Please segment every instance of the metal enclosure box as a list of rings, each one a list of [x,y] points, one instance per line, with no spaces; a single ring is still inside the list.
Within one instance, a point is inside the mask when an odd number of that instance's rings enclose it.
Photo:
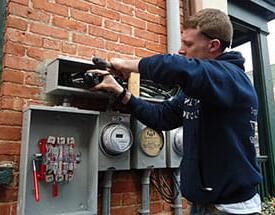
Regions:
[[[73,86],[68,80],[72,73],[78,73],[85,72],[90,69],[94,69],[95,67],[92,61],[85,60],[77,58],[64,56],[59,56],[47,65],[46,72],[46,87],[45,92],[49,94],[56,95],[60,95],[64,96],[65,95],[69,96],[74,95],[88,95],[104,97],[104,94],[106,97],[106,93],[99,91],[93,92],[87,89],[79,88]]]
[[[24,215],[46,215],[50,214],[61,215],[88,215],[97,214],[97,195],[98,173],[98,117],[99,113],[95,111],[78,110],[77,108],[63,107],[31,106],[23,112],[23,125],[21,149],[20,170],[20,177],[18,199],[17,214]],[[38,143],[39,139],[49,136],[73,136],[75,140],[74,148],[81,153],[81,160],[74,172],[74,178],[69,183],[58,184],[58,196],[52,197],[52,185],[39,180],[38,183],[39,187],[40,201],[36,202],[34,198],[33,186],[33,176],[32,161],[34,153],[39,153],[39,148]]]
[[[177,132],[182,132],[182,126],[181,128],[177,128],[166,132],[167,143],[166,146],[166,163],[168,168],[177,168],[179,167],[183,156],[183,151],[182,153],[178,151],[175,145],[175,139]],[[181,140],[181,144],[183,144],[182,142],[182,138]]]
[[[154,156],[152,156],[146,155],[141,146],[141,133],[142,133],[144,129],[149,128],[143,124],[139,121],[135,119],[131,119],[131,126],[134,136],[134,141],[133,146],[131,152],[131,168],[136,169],[160,168],[166,168],[166,141],[165,134],[166,133],[162,132],[161,133],[163,140],[163,146],[160,151],[158,155]]]
[[[101,136],[105,126],[112,123],[116,123],[121,124],[125,126],[129,129],[130,129],[130,116],[129,114],[125,114],[112,112],[101,112],[99,118],[99,152],[98,156],[99,160],[99,171],[104,171],[112,169],[113,170],[129,170],[130,168],[130,150],[127,150],[127,151],[117,155],[111,155],[104,151],[102,147],[100,147],[101,141],[102,136]]]

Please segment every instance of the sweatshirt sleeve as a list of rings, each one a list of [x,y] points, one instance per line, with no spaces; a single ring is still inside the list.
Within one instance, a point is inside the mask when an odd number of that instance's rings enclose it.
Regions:
[[[182,122],[183,106],[185,96],[182,94],[175,97],[171,100],[158,103],[153,103],[145,101],[134,96],[131,96],[131,98],[127,105],[132,114],[140,121],[144,124],[151,128],[159,131],[162,130],[170,130],[182,126]]]
[[[200,100],[206,102],[227,107],[229,107],[234,103],[234,98],[238,93],[238,83],[247,82],[241,73],[243,73],[239,67],[225,61],[215,60],[201,60],[194,58],[190,59],[180,55],[163,54],[160,54],[144,58],[140,61],[138,68],[142,78],[153,80],[155,82],[172,86],[179,84],[186,95]],[[232,69],[233,71],[235,74],[232,73]]]

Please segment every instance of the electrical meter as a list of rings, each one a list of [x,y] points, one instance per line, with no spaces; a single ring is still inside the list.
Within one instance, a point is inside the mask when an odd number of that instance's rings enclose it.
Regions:
[[[175,130],[173,145],[173,148],[176,153],[181,156],[183,155],[183,127],[181,127]]]
[[[130,129],[125,126],[125,125],[117,123],[113,123],[106,125],[103,129],[101,136],[101,142],[100,147],[102,147],[103,151],[108,154],[111,155],[118,155],[123,153],[129,150],[132,145],[133,140],[132,135]]]
[[[164,142],[163,141],[163,137],[162,133],[158,133],[158,132],[148,127],[146,127],[141,131],[140,138],[140,145],[143,151],[146,155],[154,157],[158,155],[163,147]]]
[[[166,159],[167,167],[174,168],[178,168],[182,159],[183,153],[183,127],[180,127],[167,132],[166,134],[167,140],[166,154],[167,160]]]
[[[130,149],[133,143],[133,137],[132,133],[130,129],[130,115],[116,112],[100,112],[99,123],[100,132],[99,139],[99,155],[98,159],[99,167],[99,171],[105,171],[110,169],[115,170],[126,170],[130,169]]]
[[[157,131],[153,129],[148,127],[136,119],[132,118],[131,123],[131,130],[133,131],[134,137],[133,149],[131,151],[131,167],[135,169],[160,168],[166,168],[166,137],[165,133],[161,131]]]

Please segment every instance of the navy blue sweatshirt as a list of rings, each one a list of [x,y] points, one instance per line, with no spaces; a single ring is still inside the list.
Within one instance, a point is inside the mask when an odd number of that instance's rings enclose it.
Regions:
[[[128,108],[135,117],[148,126],[157,130],[169,130],[183,125],[183,144],[184,152],[181,164],[181,190],[184,197],[193,202],[202,204],[211,203],[215,204],[240,202],[250,199],[256,194],[255,187],[262,179],[256,161],[256,155],[254,146],[255,140],[255,129],[257,122],[258,102],[256,93],[249,79],[245,74],[243,68],[244,59],[239,52],[229,52],[221,55],[217,58],[212,60],[200,60],[195,58],[189,59],[179,55],[156,55],[142,59],[139,64],[139,71],[142,78],[149,79],[155,82],[168,85],[180,85],[184,92],[170,101],[166,101],[159,104],[149,103],[132,96],[128,104]]]

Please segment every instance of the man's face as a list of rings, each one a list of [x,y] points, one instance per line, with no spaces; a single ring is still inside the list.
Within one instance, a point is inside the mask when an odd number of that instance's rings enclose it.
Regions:
[[[209,51],[210,51],[211,45],[211,39],[208,38],[202,34],[201,34],[199,30],[197,29],[189,28],[191,29],[185,29],[182,33],[181,43],[181,47],[178,53],[187,57],[187,58],[191,58],[193,57],[203,59],[207,59],[211,58]]]

